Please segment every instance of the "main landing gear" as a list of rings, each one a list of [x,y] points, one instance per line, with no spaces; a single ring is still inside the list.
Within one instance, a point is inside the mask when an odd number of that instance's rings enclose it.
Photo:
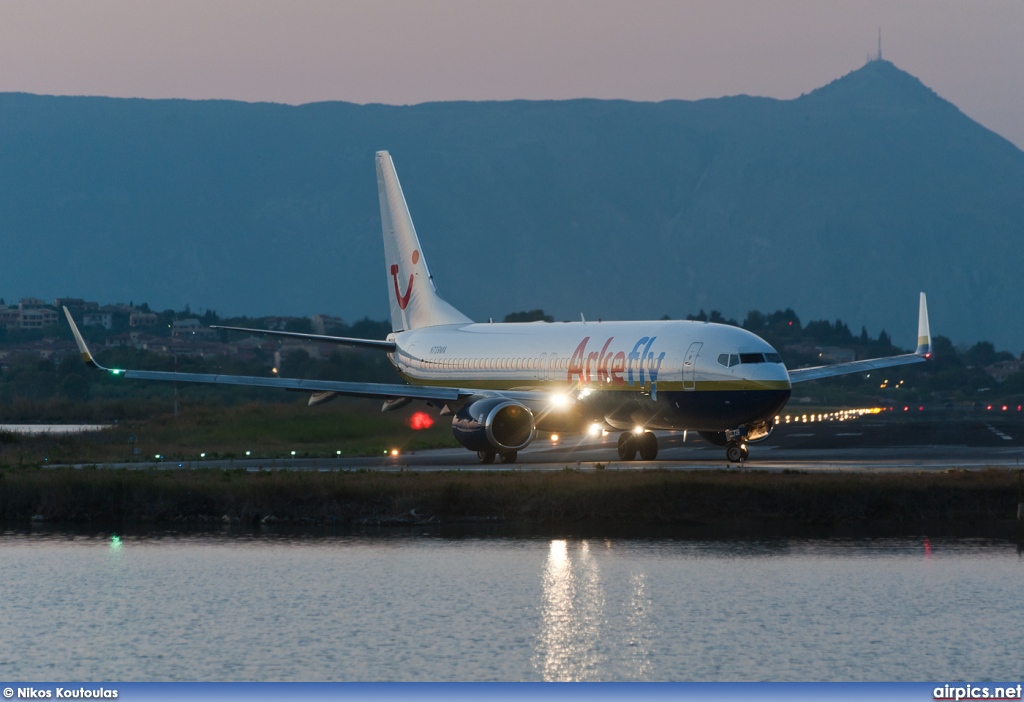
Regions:
[[[655,460],[658,452],[658,446],[657,437],[650,431],[638,435],[633,433],[624,433],[620,435],[617,443],[620,460],[629,461],[634,460],[639,452],[641,459],[646,461]]]
[[[727,443],[726,452],[727,460],[731,463],[738,463],[747,460],[749,453],[745,444],[735,441]]]
[[[477,455],[478,461],[482,464],[492,464],[497,456],[502,464],[510,464],[516,461],[518,453],[514,450],[497,453],[491,450],[477,451]]]

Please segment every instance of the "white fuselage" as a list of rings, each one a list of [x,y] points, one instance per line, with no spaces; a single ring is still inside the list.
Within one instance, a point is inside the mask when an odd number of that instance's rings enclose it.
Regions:
[[[472,324],[437,326],[396,333],[388,337],[398,345],[391,358],[398,370],[413,384],[478,388],[482,390],[525,391],[547,390],[569,395],[577,406],[576,418],[587,421],[602,419],[615,428],[638,423],[654,428],[730,429],[742,423],[768,419],[783,405],[791,390],[788,374],[772,346],[757,336],[738,327],[691,321],[635,321],[507,324]]]

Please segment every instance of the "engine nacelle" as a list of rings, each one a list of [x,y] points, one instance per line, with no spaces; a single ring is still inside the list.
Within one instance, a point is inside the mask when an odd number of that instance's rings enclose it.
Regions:
[[[534,438],[536,430],[534,416],[530,409],[521,403],[503,398],[485,398],[471,402],[460,409],[453,419],[452,428],[453,434],[457,441],[468,449],[475,451],[516,451],[525,448]]]

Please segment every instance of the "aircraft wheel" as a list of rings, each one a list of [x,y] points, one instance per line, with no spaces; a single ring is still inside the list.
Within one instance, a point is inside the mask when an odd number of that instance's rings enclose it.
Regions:
[[[621,460],[627,461],[631,461],[635,459],[638,447],[636,437],[630,433],[622,433],[618,440],[618,454]]]
[[[517,456],[517,451],[513,450],[511,451],[507,451],[499,453],[499,459],[502,464],[508,464],[515,463]]]
[[[648,431],[638,438],[638,447],[640,456],[643,460],[648,461],[655,460],[658,453],[658,443],[657,438],[653,433]]]
[[[479,463],[484,464],[493,464],[496,455],[494,451],[486,450],[484,451],[477,451],[477,456]]]
[[[744,450],[738,443],[731,443],[727,446],[726,453],[726,458],[731,463],[737,463],[743,460],[744,456]]]

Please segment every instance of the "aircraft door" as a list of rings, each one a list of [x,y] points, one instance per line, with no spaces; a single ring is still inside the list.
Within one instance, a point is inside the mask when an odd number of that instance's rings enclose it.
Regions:
[[[702,342],[694,342],[690,344],[684,358],[683,369],[683,381],[682,383],[684,391],[695,391],[695,376],[696,360],[702,346]]]

